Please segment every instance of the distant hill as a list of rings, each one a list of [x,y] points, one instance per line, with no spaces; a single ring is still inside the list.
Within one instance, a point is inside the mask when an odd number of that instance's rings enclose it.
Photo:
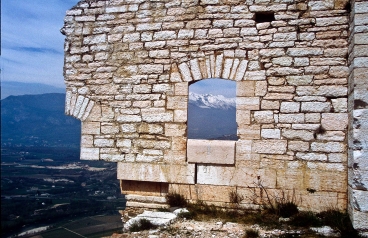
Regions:
[[[9,96],[30,95],[42,94],[49,93],[64,93],[66,89],[39,83],[28,83],[9,81],[2,81],[1,84],[1,99],[3,99]]]
[[[201,94],[191,93],[189,94],[188,115],[188,138],[193,139],[208,139],[231,140],[237,140],[236,105],[235,98],[227,98],[221,95]]]
[[[48,93],[50,94],[11,96],[1,100],[1,146],[31,146],[54,147],[68,147],[79,148],[80,144],[80,137],[81,125],[80,121],[64,114],[64,106],[65,94],[57,93]],[[209,95],[191,94],[189,98],[188,113],[188,138],[211,139],[219,139],[236,140],[236,133],[237,129],[236,116],[235,98],[226,98],[220,95]]]
[[[57,93],[50,93],[50,94],[11,96],[1,100],[1,142],[2,146],[31,146],[54,147],[73,147],[78,148],[80,145],[80,137],[81,125],[80,121],[64,114],[64,108],[65,94]]]

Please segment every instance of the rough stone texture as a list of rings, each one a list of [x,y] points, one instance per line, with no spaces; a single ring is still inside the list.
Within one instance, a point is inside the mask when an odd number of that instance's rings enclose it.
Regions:
[[[368,6],[366,1],[355,0],[351,2],[353,15],[352,13],[350,17],[350,28],[351,34],[349,40],[349,90],[347,111],[349,115],[349,129],[348,133],[349,137],[348,144],[348,174],[349,181],[348,186],[349,200],[348,209],[354,228],[368,232],[368,227],[367,223],[368,219],[367,199],[368,181],[368,85],[368,53],[366,49],[368,45],[367,35],[368,33],[367,27],[368,23],[366,19],[368,12]],[[361,39],[365,34],[365,40]]]
[[[235,164],[235,141],[228,141],[214,140],[210,141],[206,140],[201,140],[187,139],[187,161],[190,163],[197,163],[220,164]]]
[[[320,210],[327,205],[349,210],[354,226],[360,230],[368,229],[365,193],[368,185],[368,149],[367,44],[367,6],[364,0],[351,0],[351,14],[345,7],[346,1],[335,0],[323,1],[306,0],[228,1],[155,1],[133,0],[129,1],[83,0],[66,13],[65,24],[61,31],[66,36],[64,73],[66,86],[66,114],[79,118],[82,122],[81,159],[118,162],[118,178],[124,183],[138,182],[150,184],[154,182],[170,184],[170,192],[176,187],[186,187],[194,199],[222,203],[232,187],[244,191],[249,188],[255,188],[260,179],[269,190],[278,191],[295,189],[306,202],[303,206],[313,210]],[[191,153],[186,136],[187,122],[188,85],[201,79],[220,77],[238,82],[236,99],[238,132],[233,162],[225,165],[208,164],[208,157],[191,159]],[[254,21],[259,12],[274,12],[275,21],[262,23]],[[146,193],[144,185],[123,190],[135,194]],[[316,189],[316,194],[307,193],[310,188]],[[154,196],[164,196],[167,191]]]

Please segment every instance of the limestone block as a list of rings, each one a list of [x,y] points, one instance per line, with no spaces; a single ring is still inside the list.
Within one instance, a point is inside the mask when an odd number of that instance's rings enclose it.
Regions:
[[[163,65],[159,64],[143,64],[138,66],[138,73],[143,74],[162,74],[163,72]]]
[[[183,62],[184,63],[179,64],[178,68],[179,68],[181,75],[184,81],[185,81],[189,82],[193,80],[189,66],[188,67],[187,63]]]
[[[187,139],[188,138],[184,137],[174,136],[176,137],[172,137],[172,142],[171,149],[174,151],[185,151],[187,149],[187,145],[186,143]]]
[[[281,102],[280,112],[285,113],[298,113],[300,109],[300,103],[298,102]]]
[[[327,161],[327,156],[325,154],[309,153],[305,153],[299,152],[297,153],[296,154],[296,158],[301,159],[299,160],[314,161]]]
[[[286,114],[280,113],[279,116],[279,122],[282,123],[304,123],[304,114],[302,113],[290,114]]]
[[[99,147],[113,147],[114,145],[114,140],[112,139],[96,138],[94,140],[94,146]]]
[[[172,121],[177,122],[187,122],[187,110],[183,109],[176,109],[178,110],[174,110],[174,120]]]
[[[345,98],[339,98],[335,99],[331,99],[332,105],[332,107],[336,113],[347,112],[347,99]]]
[[[348,22],[348,18],[346,16],[343,16],[339,17],[332,17],[316,18],[316,26],[327,26],[331,25],[346,24]]]
[[[348,122],[348,114],[346,113],[323,113],[322,115],[321,124],[324,129],[329,130],[344,130],[347,128]]]
[[[295,57],[309,56],[322,55],[323,53],[323,49],[321,48],[289,48],[286,53],[288,55]]]
[[[142,121],[142,117],[139,115],[120,115],[117,117],[117,121],[121,123],[137,122],[141,122]]]
[[[163,131],[163,126],[159,124],[153,124],[145,123],[141,123],[138,127],[138,132],[140,133],[157,134],[162,134],[164,130]],[[133,132],[132,130],[131,132]]]
[[[150,123],[157,122],[172,122],[173,120],[173,113],[170,111],[165,111],[164,109],[158,108],[153,108],[149,109],[143,109],[141,110],[142,116],[142,121]]]
[[[200,68],[198,59],[194,59],[189,61],[190,65],[190,69],[194,80],[197,81],[202,79],[202,76]]]
[[[304,112],[330,112],[331,108],[331,106],[329,102],[302,102],[301,107],[301,111]]]
[[[239,140],[235,142],[236,144],[236,159],[237,161],[242,158],[245,158],[245,156],[249,156],[251,154],[252,148],[252,140]]]
[[[179,124],[169,123],[165,123],[165,135],[168,136],[184,136],[186,132],[186,128],[185,124]]]
[[[265,81],[256,81],[255,84],[255,96],[265,96],[265,95],[267,92],[267,82]]]
[[[237,97],[236,100],[236,105],[237,109],[250,110],[259,110],[260,105],[260,101],[259,97]]]
[[[265,123],[274,123],[274,115],[273,111],[255,111],[254,114],[254,120],[258,123],[260,124]]]
[[[344,86],[321,86],[317,87],[311,86],[298,86],[296,90],[297,95],[300,96],[318,96],[337,97],[342,97],[347,95],[347,88]]]
[[[119,126],[115,125],[111,123],[105,124],[107,123],[102,123],[101,126],[101,133],[104,134],[115,134],[119,133],[120,129],[119,131]]]
[[[307,113],[305,116],[305,122],[308,123],[319,123],[320,121],[321,116],[320,113]]]
[[[164,150],[164,162],[167,163],[185,163],[186,161],[186,150],[177,151],[171,150]]]
[[[137,24],[136,29],[138,31],[147,31],[160,30],[162,25],[162,23],[158,23],[160,22],[156,23],[141,23]]]
[[[188,101],[188,97],[186,96],[168,96],[167,99],[167,104],[166,108],[169,109],[187,109]]]
[[[259,139],[260,137],[260,125],[245,125],[241,124],[243,125],[238,125],[238,135],[240,139]]]
[[[297,40],[297,36],[296,32],[290,32],[288,33],[275,33],[273,36],[273,40],[276,41],[290,41]]]
[[[83,122],[82,123],[82,134],[89,134],[96,135],[100,134],[100,122],[85,121]]]
[[[295,140],[311,141],[314,140],[314,136],[313,132],[305,130],[295,130],[285,129],[283,130],[282,131],[282,136],[285,138]]]
[[[341,78],[344,77],[348,77],[349,71],[348,67],[344,66],[332,66],[329,71],[329,75],[333,77]]]
[[[295,57],[294,60],[294,66],[308,66],[309,64],[309,58],[305,57]]]
[[[307,187],[316,189],[318,191],[329,191],[342,192],[346,192],[347,186],[346,169],[344,165],[333,163],[318,162],[314,162],[310,161],[311,162],[307,162],[307,167],[305,175],[305,182],[306,180],[305,186]]]
[[[342,131],[328,131],[322,134],[317,134],[317,138],[318,140],[331,141],[345,141],[345,137],[346,137],[345,133]]]
[[[242,60],[239,65],[234,78],[237,82],[238,81],[242,80],[245,74],[248,63],[248,61],[246,60]]]
[[[258,71],[249,71],[245,72],[244,76],[244,80],[265,80],[266,78],[266,74],[265,70],[260,70]]]
[[[291,166],[291,167],[287,166],[284,168],[276,170],[277,182],[278,187],[284,189],[297,189],[295,188],[303,189],[304,185],[305,179],[303,175],[303,167],[299,165],[300,161],[294,161],[289,163],[296,164],[298,165],[295,167]],[[279,194],[279,191],[275,191],[274,194],[277,195]]]
[[[276,101],[266,100],[262,100],[261,103],[261,109],[268,110],[273,109],[278,110],[280,107],[280,102],[275,100]]]
[[[146,181],[156,182],[177,183],[194,184],[194,164],[174,164],[152,163],[136,163],[118,162],[117,167],[117,179],[127,180]]]
[[[346,150],[346,146],[344,143],[338,142],[312,142],[311,145],[311,150],[317,152],[324,152],[328,153],[335,152],[345,152]]]
[[[303,152],[309,151],[309,143],[304,141],[288,141],[288,150],[294,151],[298,151]]]
[[[265,139],[280,139],[280,136],[281,134],[279,129],[262,129],[261,132],[261,137]]]
[[[187,161],[191,163],[201,163],[206,164],[204,163],[215,164],[235,164],[235,141],[208,140],[204,140],[188,139],[187,142]]]
[[[287,66],[291,66],[292,64],[293,58],[291,57],[279,57],[277,58],[272,58],[272,62],[274,65]]]
[[[135,139],[133,142],[135,146],[147,149],[167,149],[171,147],[171,143],[169,141],[163,140],[159,140],[141,139]]]
[[[99,148],[91,148],[81,147],[80,158],[82,160],[98,160],[100,159]]]
[[[81,147],[93,147],[93,136],[91,135],[83,135],[82,133],[81,138]]]
[[[253,142],[252,149],[255,153],[268,154],[284,154],[286,151],[287,145],[287,141],[285,140],[254,140]]]
[[[307,85],[311,83],[313,79],[313,75],[307,75],[297,76],[291,75],[293,76],[286,76],[286,79],[289,85],[299,86],[303,85]],[[309,64],[309,61],[308,62]]]
[[[191,29],[208,28],[210,28],[211,25],[211,21],[209,20],[191,20],[193,21],[188,21],[186,25],[186,28]]]
[[[174,91],[175,95],[187,96],[188,94],[189,89],[188,84],[189,83],[185,82],[183,83],[175,83],[174,87],[175,87]]]
[[[99,35],[94,35],[85,37],[83,40],[83,44],[88,45],[94,44],[98,44],[105,43],[107,40],[107,35],[105,34],[97,34]]]
[[[254,97],[255,95],[255,82],[253,81],[238,81],[236,84],[236,95],[239,97]]]
[[[334,162],[343,163],[347,162],[347,154],[345,153],[331,153],[329,154],[328,155],[328,161],[330,162]]]
[[[236,109],[236,121],[238,125],[249,125],[251,121],[251,111],[249,110],[242,110],[238,109],[237,111]]]
[[[299,130],[313,130],[313,131],[317,130],[320,126],[320,124],[292,124],[292,129]]]
[[[116,146],[119,147],[127,148],[131,148],[132,143],[131,140],[132,139],[118,139],[116,143]]]
[[[258,180],[258,178],[264,178],[264,185],[268,187],[274,187],[276,183],[276,173],[274,170],[266,169],[255,169],[245,165],[237,165],[237,167],[233,167],[216,165],[197,165],[197,184],[219,185],[238,186],[253,186]]]

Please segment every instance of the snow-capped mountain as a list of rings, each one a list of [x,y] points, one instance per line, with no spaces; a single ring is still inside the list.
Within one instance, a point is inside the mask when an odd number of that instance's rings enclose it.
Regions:
[[[189,103],[192,104],[196,105],[197,107],[204,108],[222,109],[224,110],[228,109],[232,109],[236,107],[236,99],[234,98],[228,98],[221,95],[203,94],[199,94],[191,92],[189,94]]]

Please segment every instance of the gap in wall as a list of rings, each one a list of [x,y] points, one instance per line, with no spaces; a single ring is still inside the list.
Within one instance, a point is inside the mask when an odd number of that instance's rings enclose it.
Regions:
[[[236,82],[234,81],[216,78],[217,79],[212,78],[199,81],[190,85],[189,88],[188,116],[188,139],[224,140],[237,140],[236,107]]]

